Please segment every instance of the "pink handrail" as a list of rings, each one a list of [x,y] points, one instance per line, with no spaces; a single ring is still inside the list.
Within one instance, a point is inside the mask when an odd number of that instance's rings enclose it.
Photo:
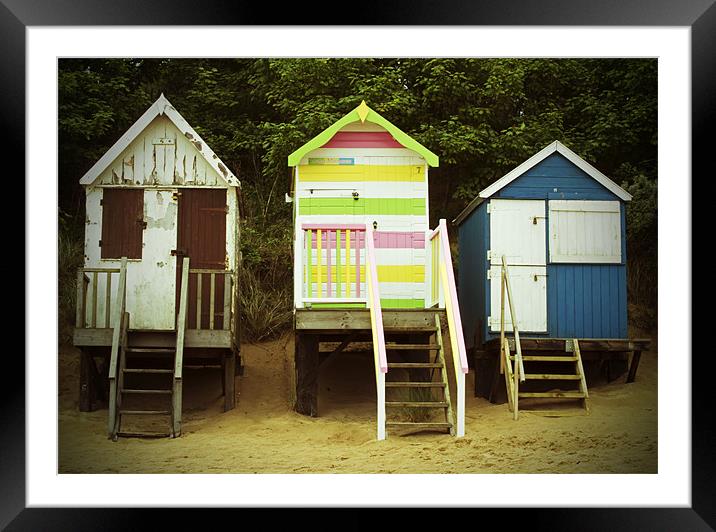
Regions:
[[[430,236],[430,241],[439,235],[440,257],[447,273],[447,287],[443,287],[446,293],[446,297],[450,297],[450,317],[455,330],[450,333],[456,337],[460,364],[460,369],[464,374],[468,373],[468,364],[461,320],[458,303],[457,294],[451,255],[449,245],[446,220],[441,218],[437,229]]]
[[[370,309],[372,321],[374,338],[373,339],[377,349],[378,366],[381,373],[387,373],[388,369],[383,326],[382,311],[380,304],[380,298],[373,237],[371,230],[366,239],[367,266],[369,270],[366,281],[369,283],[368,296],[370,300]]]

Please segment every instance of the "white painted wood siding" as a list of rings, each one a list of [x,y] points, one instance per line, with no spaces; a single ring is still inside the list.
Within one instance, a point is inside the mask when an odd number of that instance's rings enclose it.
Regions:
[[[621,263],[621,222],[620,203],[616,201],[551,200],[549,206],[550,261],[564,263]]]
[[[202,141],[188,139],[166,116],[157,116],[99,176],[94,185],[101,185],[148,186],[146,185],[213,186],[226,187],[228,184],[206,160],[193,143]]]

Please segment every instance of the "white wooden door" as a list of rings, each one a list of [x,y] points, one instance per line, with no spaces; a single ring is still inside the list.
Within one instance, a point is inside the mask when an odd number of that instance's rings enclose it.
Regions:
[[[171,250],[175,249],[177,240],[177,201],[173,196],[174,190],[155,190],[144,191],[144,220],[146,224],[143,237],[142,260],[128,267],[127,307],[130,314],[130,329],[171,330],[175,328],[176,257],[171,254]]]
[[[501,274],[502,256],[505,255],[508,266],[515,312],[517,316],[519,330],[527,332],[547,332],[546,229],[545,200],[512,200],[492,199],[489,205],[490,227],[490,277],[491,297],[490,330],[496,332],[500,330],[501,290]],[[513,331],[512,322],[506,303],[505,318],[506,330]]]

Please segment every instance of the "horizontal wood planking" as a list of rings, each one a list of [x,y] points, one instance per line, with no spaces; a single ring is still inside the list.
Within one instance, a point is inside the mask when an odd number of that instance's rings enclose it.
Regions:
[[[328,309],[296,309],[295,320],[296,329],[321,331],[362,330],[371,330],[370,318],[368,309],[344,309],[340,310]],[[429,330],[434,330],[435,325],[434,316],[438,314],[445,314],[441,311],[435,310],[408,309],[402,310],[393,310],[385,309],[382,314],[384,327],[387,331],[396,330],[410,330],[414,329]]]
[[[377,269],[378,281],[382,283],[404,283],[408,282],[423,283],[425,278],[425,267],[422,265],[388,265],[378,264]],[[335,267],[331,271],[330,277],[333,283],[337,283],[340,278]],[[351,264],[348,266],[343,265],[343,268],[348,267],[350,279],[355,279],[355,265]],[[318,282],[318,271],[313,267],[311,274],[312,283]],[[324,268],[321,272],[321,282],[324,283],[328,281],[328,271]],[[365,278],[365,265],[361,265],[361,273],[360,278]],[[304,273],[304,282],[306,277]]]
[[[395,140],[391,134],[386,131],[339,131],[326,143],[321,148],[402,148],[403,146]]]
[[[424,165],[380,165],[374,164],[362,165],[325,165],[300,165],[298,182],[361,182],[365,181],[408,182],[424,182],[426,178]]]
[[[329,197],[315,198],[307,197],[298,199],[298,215],[328,215],[339,216],[347,214],[360,215],[424,215],[426,211],[426,198],[375,198]]]

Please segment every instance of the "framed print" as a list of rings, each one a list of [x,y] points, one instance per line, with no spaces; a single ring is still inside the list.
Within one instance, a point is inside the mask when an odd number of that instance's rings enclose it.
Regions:
[[[363,11],[349,22],[270,19],[259,6],[196,10],[196,5],[147,3],[141,15],[127,3],[80,2],[60,10],[50,3],[5,1],[0,9],[6,52],[2,65],[5,150],[24,165],[27,232],[25,358],[7,356],[2,435],[0,524],[12,530],[132,526],[142,507],[383,507],[490,508],[551,529],[713,529],[713,420],[705,362],[692,356],[694,318],[709,314],[692,304],[692,228],[692,190],[710,151],[705,141],[713,111],[716,8],[708,1],[642,6],[630,1],[604,10],[583,2],[486,6],[411,4],[408,16],[394,5]]]

